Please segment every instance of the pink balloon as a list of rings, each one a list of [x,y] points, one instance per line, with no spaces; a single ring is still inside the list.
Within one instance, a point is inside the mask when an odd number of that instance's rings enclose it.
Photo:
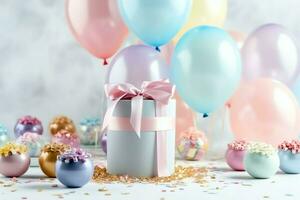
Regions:
[[[119,13],[118,7],[117,0],[66,0],[65,10],[68,23],[72,33],[81,45],[92,54],[98,58],[104,59],[104,64],[107,64],[106,59],[114,55],[121,46],[123,42],[126,38],[128,31],[126,26],[123,22]]]
[[[268,25],[261,26],[250,35],[245,42],[241,52],[244,69],[243,70],[243,75],[245,80],[252,80],[258,78],[272,78],[283,82],[289,85],[294,82],[297,77],[299,73],[299,54],[296,43],[292,35],[283,27],[279,25],[273,24],[266,24]]]
[[[234,134],[237,140],[260,141],[276,145],[286,140],[294,139],[298,137],[299,130],[299,126],[297,122],[299,122],[299,106],[297,100],[289,88],[282,84],[281,82],[270,79],[257,79],[257,80],[245,83],[242,84],[229,102],[231,127]]]
[[[194,116],[195,118],[193,111],[188,107],[186,103],[185,104],[177,93],[175,94],[176,104],[176,140],[178,144],[180,138],[184,132],[185,131],[186,131],[190,128],[195,127]]]

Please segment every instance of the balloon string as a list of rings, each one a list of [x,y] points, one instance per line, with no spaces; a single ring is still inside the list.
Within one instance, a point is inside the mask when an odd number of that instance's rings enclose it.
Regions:
[[[105,58],[104,57],[103,64],[104,65],[108,65],[107,59]]]
[[[161,52],[160,48],[157,46],[155,49],[156,51]]]

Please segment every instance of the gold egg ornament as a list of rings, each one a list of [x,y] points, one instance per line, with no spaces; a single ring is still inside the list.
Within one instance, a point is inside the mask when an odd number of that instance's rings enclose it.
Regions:
[[[45,145],[42,149],[39,158],[39,163],[40,167],[44,174],[51,178],[55,178],[56,176],[56,169],[55,171],[56,165],[57,157],[65,152],[65,151],[70,150],[70,146],[63,144],[53,143]]]

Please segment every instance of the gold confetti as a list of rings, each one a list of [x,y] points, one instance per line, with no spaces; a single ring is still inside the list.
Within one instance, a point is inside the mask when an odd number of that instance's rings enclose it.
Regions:
[[[84,193],[84,195],[91,195],[88,193]]]
[[[111,193],[105,193],[105,196],[111,196]]]
[[[182,180],[190,178],[194,180],[195,183],[197,183],[201,184],[206,183],[206,179],[208,171],[207,168],[203,167],[199,168],[200,167],[188,167],[178,166],[175,168],[175,172],[171,176],[165,177],[143,177],[139,178],[127,176],[112,175],[108,173],[106,168],[102,166],[96,166],[94,170],[93,179],[95,182],[100,183],[105,183],[118,182],[130,184],[131,183],[151,183],[156,184],[161,183],[178,182]]]
[[[105,188],[101,188],[97,190],[100,192],[105,192],[109,191]]]

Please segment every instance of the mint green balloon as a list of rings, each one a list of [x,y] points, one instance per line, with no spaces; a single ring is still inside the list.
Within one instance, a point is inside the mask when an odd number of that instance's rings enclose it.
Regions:
[[[269,178],[276,174],[279,168],[280,162],[277,153],[275,153],[272,155],[268,155],[268,156],[260,154],[261,153],[246,153],[245,157],[244,158],[244,165],[245,169],[249,174],[250,175],[255,178],[264,179]]]
[[[219,28],[207,26],[200,26],[190,30],[181,38],[176,47],[172,56],[171,73],[171,80],[176,86],[178,93],[187,104],[193,109],[198,112],[205,113],[210,113],[223,106],[232,95],[239,85],[241,74],[241,60],[239,50],[237,45],[227,32]]]

